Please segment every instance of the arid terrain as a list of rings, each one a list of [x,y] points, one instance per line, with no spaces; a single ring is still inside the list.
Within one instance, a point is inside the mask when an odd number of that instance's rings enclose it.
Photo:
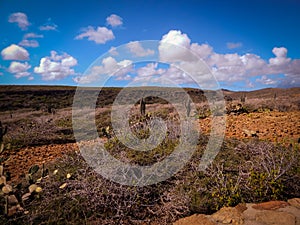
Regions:
[[[56,161],[62,160],[79,151],[73,134],[72,121],[72,106],[75,87],[21,86],[0,86],[0,119],[3,129],[7,126],[7,132],[3,137],[3,148],[0,154],[0,160],[7,177],[6,182],[15,188],[26,179],[29,170],[33,165],[37,165],[41,168],[46,167],[48,171],[57,168],[63,168],[62,163]],[[290,89],[266,89],[249,92],[235,92],[223,90],[226,101],[226,115],[225,149],[232,148],[239,149],[240,142],[250,146],[254,143],[265,143],[282,148],[293,149],[299,153],[300,131],[300,88],[292,88]],[[106,133],[107,127],[111,127],[110,120],[111,105],[119,92],[120,88],[104,88],[99,95],[97,102],[96,115],[96,125],[98,133],[103,141],[109,143],[113,154],[120,154],[112,151],[119,145],[114,140],[113,133]],[[165,215],[160,211],[159,217],[163,217],[165,221],[174,221],[176,218],[189,215],[194,212],[210,212],[223,206],[233,206],[243,199],[236,196],[234,200],[230,199],[225,201],[221,200],[219,205],[210,203],[210,207],[206,208],[198,204],[203,198],[196,195],[188,201],[190,206],[185,206],[186,202],[182,200],[177,208],[170,205],[167,211],[178,211],[183,213]],[[195,89],[185,89],[197,107],[197,111],[191,113],[191,117],[199,123],[199,128],[205,139],[210,133],[211,128],[212,110],[208,106],[203,91]],[[145,98],[146,106],[146,112],[170,121],[177,116],[171,105],[160,98]],[[273,199],[283,199],[293,197],[300,197],[296,192],[300,187],[299,180],[290,180],[288,186],[294,186],[288,194],[280,189],[280,193],[274,193]],[[30,204],[27,200],[20,204],[30,215],[30,210],[38,203],[37,196],[32,197]],[[251,198],[245,194],[245,199],[258,201],[268,200],[262,193],[257,196]],[[119,216],[124,223],[132,223],[131,219],[137,216]],[[88,215],[89,221],[101,221],[99,214],[95,217]],[[292,172],[293,179],[300,177],[299,170]],[[177,203],[163,195],[168,204],[173,204]],[[39,213],[34,213],[38,221],[44,220]],[[19,191],[13,191],[20,202],[23,196],[17,196]],[[150,211],[156,210],[155,198],[150,205],[155,205]],[[110,217],[116,211],[104,212]],[[137,119],[139,104],[135,105]],[[148,216],[143,215],[144,221],[148,221]],[[191,181],[183,181],[184,185],[188,185]],[[46,181],[40,185],[47,185],[51,181]],[[9,222],[18,221],[17,217],[13,214],[15,219]],[[205,190],[195,188],[199,193]],[[44,187],[48,192],[45,197],[52,191]],[[193,191],[188,189],[189,197]],[[185,180],[181,174],[179,180]],[[228,192],[218,194],[230,195]],[[139,158],[135,155],[133,161]],[[223,154],[221,149],[219,157]],[[230,165],[230,171],[238,169],[232,169]],[[143,118],[138,121],[144,122]],[[131,155],[128,153],[127,158]]]

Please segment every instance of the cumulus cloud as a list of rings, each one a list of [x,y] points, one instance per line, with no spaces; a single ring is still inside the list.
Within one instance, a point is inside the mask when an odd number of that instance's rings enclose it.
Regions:
[[[8,22],[13,23],[17,23],[17,24],[22,30],[26,30],[30,24],[28,20],[27,15],[21,12],[16,12],[18,13],[14,13],[9,16]]]
[[[272,51],[273,53],[276,57],[268,59],[271,66],[284,66],[290,63],[291,59],[289,58],[287,58],[287,49],[283,47],[274,47]]]
[[[166,70],[165,69],[157,68],[158,64],[156,63],[150,63],[145,66],[138,69],[137,70],[136,72],[137,76],[135,79],[135,80],[140,79],[149,78],[154,76],[163,74]]]
[[[64,78],[70,75],[74,75],[75,73],[74,69],[70,67],[73,67],[77,65],[77,60],[73,57],[65,53],[61,54],[63,55],[58,55],[56,51],[51,51],[51,55],[49,58],[49,56],[41,58],[39,66],[34,68],[34,72],[37,74],[41,75],[43,80],[48,80],[46,81],[55,80],[59,80]]]
[[[117,62],[115,58],[114,58],[110,56],[108,57],[103,59],[101,65],[93,66],[90,70],[89,74],[82,76],[74,78],[74,81],[81,84],[89,84],[93,83],[110,76],[114,76],[116,80],[128,80],[130,76],[128,74],[132,69],[132,61],[128,60],[124,60],[119,62]]]
[[[198,59],[190,56],[192,55],[187,52],[191,51],[205,62],[218,81],[233,83],[239,81],[249,80],[249,77],[262,76],[255,81],[258,83],[262,83],[266,85],[273,85],[278,84],[279,80],[272,79],[270,76],[281,74],[284,74],[285,78],[281,81],[286,85],[288,83],[294,86],[296,85],[300,86],[300,59],[295,59],[293,60],[287,56],[288,50],[284,47],[274,47],[272,50],[274,57],[266,60],[262,59],[259,55],[246,53],[241,55],[237,53],[225,54],[216,53],[210,45],[206,44],[191,43],[191,41],[187,34],[185,34],[178,30],[171,30],[166,34],[162,36],[159,47],[159,52],[160,60],[175,63],[180,66],[188,66],[193,73],[197,74],[197,65]],[[170,74],[168,71],[164,74],[179,82],[183,82],[188,81],[188,77],[184,78],[184,73],[176,70],[175,68],[170,68]],[[236,48],[243,45],[240,43],[227,43],[227,47],[232,48]],[[251,83],[251,87],[256,84]],[[191,69],[195,67],[195,71]],[[204,73],[198,76],[203,76]]]
[[[14,61],[12,63],[11,61],[10,67],[9,65],[8,72],[9,72],[13,74],[14,74],[14,76],[18,79],[22,77],[26,77],[30,75],[30,74],[27,70],[31,68],[31,67],[27,62],[23,63],[18,62]]]
[[[161,42],[160,40],[159,49],[159,56],[162,61],[169,62],[177,62],[190,60],[192,60],[188,58],[190,55],[189,51],[190,49],[190,40],[187,35],[178,30],[170,30],[167,34],[163,36]]]
[[[108,17],[106,19],[107,24],[113,27],[120,26],[124,23],[123,22],[122,20],[123,20],[120,16],[113,14]]]
[[[228,49],[234,49],[242,47],[242,43],[240,42],[235,42],[237,43],[233,42],[227,42],[226,45]]]
[[[97,27],[97,29],[95,29],[91,26],[88,26],[88,27],[84,29],[83,33],[80,34],[75,37],[76,40],[80,40],[84,38],[86,38],[91,41],[93,41],[98,44],[105,44],[107,41],[112,40],[115,38],[113,32],[105,27]]]
[[[26,49],[23,48],[17,45],[13,44],[5,48],[1,51],[2,58],[5,60],[28,60],[29,58],[29,54]]]
[[[129,42],[126,46],[133,55],[138,57],[142,57],[152,55],[154,54],[154,50],[148,49],[144,49],[140,43],[141,42],[135,41],[131,41],[133,42]]]

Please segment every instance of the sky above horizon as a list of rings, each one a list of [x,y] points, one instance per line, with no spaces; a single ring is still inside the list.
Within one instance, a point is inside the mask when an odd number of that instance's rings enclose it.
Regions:
[[[102,76],[109,76],[110,80],[104,85],[109,86],[125,86],[132,82],[154,80],[157,86],[164,78],[182,86],[193,86],[190,75],[179,69],[186,68],[197,76],[205,76],[199,73],[199,66],[186,52],[191,52],[202,60],[218,82],[221,88],[233,90],[251,90],[272,87],[300,87],[300,1],[293,0],[281,1],[277,0],[227,1],[206,0],[194,1],[137,1],[122,1],[114,0],[110,1],[94,0],[81,1],[51,0],[40,1],[34,0],[0,0],[0,26],[2,30],[0,37],[0,84],[45,85],[77,85],[87,83],[92,85]],[[145,40],[155,40],[157,44],[153,50]],[[176,59],[180,68],[171,65]],[[182,48],[169,47],[168,43]]]

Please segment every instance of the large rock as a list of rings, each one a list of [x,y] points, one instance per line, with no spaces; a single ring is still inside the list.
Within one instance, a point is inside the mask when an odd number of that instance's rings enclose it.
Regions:
[[[294,199],[289,199],[288,202],[290,205],[300,209],[300,198],[292,198]]]
[[[241,212],[239,209],[230,207],[224,207],[222,208],[211,216],[213,220],[219,223],[226,224],[238,225],[242,225],[243,224],[243,220],[241,216]]]
[[[290,204],[284,201],[270,201],[268,202],[267,202],[256,204],[252,206],[254,209],[265,210],[273,210],[281,208],[283,208],[289,205]]]
[[[208,216],[201,214],[194,214],[194,215],[184,218],[180,219],[174,223],[172,224],[175,225],[217,225],[217,224],[208,219]]]
[[[291,214],[286,212],[270,211],[260,211],[262,212],[258,212],[256,216],[256,221],[261,222],[267,225],[294,225],[296,224],[296,220],[295,216]]]
[[[249,203],[245,204],[240,204],[235,207],[224,207],[217,212],[211,215],[196,214],[186,218],[181,219],[174,223],[176,225],[237,225],[300,225],[300,199],[295,198],[288,201],[289,202],[279,201],[272,201],[256,204]]]

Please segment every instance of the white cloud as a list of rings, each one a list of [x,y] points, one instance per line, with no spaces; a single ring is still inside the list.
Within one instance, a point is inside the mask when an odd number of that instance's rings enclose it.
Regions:
[[[111,47],[109,51],[109,52],[112,56],[116,56],[119,55],[119,54],[116,49],[116,47]]]
[[[43,25],[39,27],[39,30],[44,31],[49,31],[53,30],[56,31],[58,26],[55,24],[51,24],[53,25]]]
[[[27,70],[31,68],[31,67],[27,62],[23,63],[18,62],[14,61],[12,61],[8,69],[8,72],[15,74],[14,75],[17,79],[23,77],[29,76],[30,74]]]
[[[145,66],[138,69],[137,70],[136,72],[138,77],[147,77],[152,76],[159,75],[163,74],[166,70],[159,68],[159,69],[157,68],[158,64],[156,63],[150,63]]]
[[[190,50],[200,58],[204,60],[208,58],[213,52],[213,48],[209,45],[207,44],[203,44],[199,45],[198,43],[192,43],[190,47]]]
[[[29,58],[29,54],[26,49],[23,48],[17,45],[13,44],[5,48],[1,51],[2,58],[5,60],[28,60]]]
[[[190,47],[190,40],[187,35],[178,30],[170,30],[167,34],[163,36],[161,42],[160,40],[159,49],[159,54],[160,60],[167,62],[173,62],[188,61],[192,59],[188,58],[191,54],[189,53]]]
[[[123,23],[122,19],[123,20],[120,16],[113,14],[111,15],[110,16],[106,18],[107,24],[113,27],[119,26],[123,24]]]
[[[95,66],[91,68],[90,73],[84,76],[74,78],[74,81],[81,84],[90,84],[96,82],[109,76],[113,76],[118,80],[128,80],[129,76],[128,73],[133,70],[132,69],[132,61],[128,60],[125,60],[118,62],[112,57],[110,56],[108,57],[103,59],[101,65],[99,66]]]
[[[24,39],[26,40],[21,40],[23,41],[19,42],[19,45],[26,47],[32,47],[34,48],[39,46],[39,45],[38,41],[34,40],[30,40]]]
[[[23,39],[34,38],[42,38],[45,36],[38,34],[32,33],[28,33],[24,35],[23,38]]]
[[[45,57],[41,58],[39,66],[34,68],[34,72],[41,75],[43,80],[59,80],[64,78],[70,75],[74,75],[75,73],[74,69],[70,68],[77,65],[77,60],[73,57],[65,53],[61,55],[58,55],[55,51],[51,51],[51,56],[49,57]]]
[[[17,23],[19,27],[23,30],[26,30],[30,24],[29,22],[26,14],[19,12],[15,13],[14,13],[9,16],[8,22],[13,23]]]
[[[176,84],[180,84],[193,83],[191,77],[186,74],[181,70],[175,66],[173,65],[172,65],[166,70],[164,71],[160,77],[156,78],[156,81],[163,84],[169,84],[171,83]]]
[[[230,42],[226,43],[227,48],[230,49],[234,49],[242,47],[242,43],[240,42]]]
[[[51,18],[48,18],[47,22],[40,26],[39,29],[39,30],[44,31],[57,31],[57,27],[58,27],[56,24],[51,21]]]
[[[273,80],[269,78],[265,75],[264,75],[260,78],[256,79],[256,82],[261,83],[267,85],[273,85],[277,83],[277,81],[275,80]]]
[[[27,47],[38,47],[39,45],[38,41],[31,38],[43,38],[43,35],[41,35],[33,33],[28,33],[23,36],[23,39],[20,43],[19,41],[19,45]]]
[[[113,32],[105,27],[97,27],[96,31],[92,26],[88,26],[85,30],[84,28],[84,32],[80,34],[75,37],[76,40],[80,40],[86,37],[88,40],[93,41],[98,44],[103,44],[110,40],[112,40],[115,38]]]
[[[274,58],[270,58],[269,61],[270,65],[275,66],[283,66],[288,64],[291,60],[290,58],[287,58],[287,49],[283,47],[274,47],[272,51],[273,53],[276,57]]]
[[[126,46],[129,50],[132,53],[136,56],[138,57],[142,57],[152,55],[154,54],[154,50],[148,49],[144,49],[141,44],[137,41],[131,41],[133,42],[129,42]]]
[[[218,81],[233,83],[239,81],[246,80],[254,76],[263,76],[255,82],[274,85],[279,82],[279,78],[273,79],[267,76],[282,74],[285,74],[284,84],[289,83],[293,85],[300,85],[300,59],[292,59],[287,57],[287,49],[284,47],[275,47],[272,51],[275,57],[265,60],[258,55],[249,53],[241,55],[237,53],[227,54],[221,54],[214,52],[212,46],[205,44],[191,43],[190,37],[178,30],[171,30],[166,34],[162,36],[159,47],[159,52],[160,60],[172,63],[176,63],[179,66],[186,66],[195,74],[197,74],[197,58],[191,56],[190,51],[191,51],[206,62],[208,66]],[[170,68],[163,76],[168,76],[178,82],[188,82],[189,77],[184,78],[184,73],[177,71],[173,68]],[[242,46],[242,43],[227,43],[229,48],[236,48]],[[253,83],[247,85],[253,87]],[[204,74],[199,73],[199,76]],[[181,46],[181,48],[175,46]]]

